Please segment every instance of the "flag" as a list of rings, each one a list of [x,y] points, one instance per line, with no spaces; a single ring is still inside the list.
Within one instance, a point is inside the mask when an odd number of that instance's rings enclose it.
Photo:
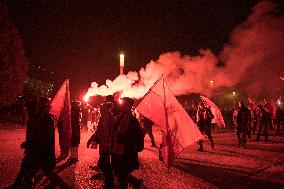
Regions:
[[[284,81],[284,76],[283,76],[281,77],[279,78]]]
[[[50,114],[54,115],[54,116],[62,122],[62,126],[61,130],[59,134],[59,141],[62,154],[63,153],[68,155],[71,144],[71,111],[70,96],[69,85],[69,81],[67,78],[63,83],[53,99],[52,98],[51,105]]]
[[[223,117],[219,108],[211,101],[206,97],[201,95],[202,96],[200,96],[204,103],[208,104],[206,105],[210,107],[210,109],[214,109],[212,110],[214,111],[210,110],[215,113],[214,116],[213,120],[214,119],[215,119],[216,125],[220,127],[224,127],[225,129],[225,123]]]
[[[188,146],[203,138],[203,136],[196,125],[172,93],[169,88],[166,84],[164,79],[162,76],[149,90],[142,99],[136,107],[136,110],[159,126],[162,130],[162,143],[160,148],[162,157],[165,164],[168,168],[173,164],[175,158]]]

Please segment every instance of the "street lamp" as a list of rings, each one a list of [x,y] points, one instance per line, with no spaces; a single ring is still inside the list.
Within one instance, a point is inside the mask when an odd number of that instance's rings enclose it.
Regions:
[[[233,104],[236,105],[236,92],[232,92],[233,96]]]
[[[120,55],[120,75],[123,75],[124,69],[124,61],[125,57],[123,52],[121,52]]]

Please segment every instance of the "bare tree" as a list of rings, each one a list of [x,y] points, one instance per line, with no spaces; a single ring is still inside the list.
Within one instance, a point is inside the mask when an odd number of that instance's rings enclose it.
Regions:
[[[12,103],[18,95],[22,94],[24,82],[26,78],[27,68],[27,60],[24,54],[22,43],[20,36],[16,27],[10,19],[8,11],[5,7],[0,4],[0,108],[4,106]]]

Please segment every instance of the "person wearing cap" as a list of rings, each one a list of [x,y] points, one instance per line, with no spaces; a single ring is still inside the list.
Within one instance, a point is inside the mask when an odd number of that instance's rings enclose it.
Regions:
[[[139,179],[130,174],[135,170],[139,170],[138,152],[142,151],[144,147],[144,135],[139,123],[137,119],[132,113],[132,107],[134,103],[134,100],[128,97],[123,97],[120,109],[120,115],[114,125],[113,129],[111,151],[111,162],[115,175],[118,179],[119,183],[119,189],[125,189],[128,187],[128,183],[135,188],[139,188],[143,181]]]

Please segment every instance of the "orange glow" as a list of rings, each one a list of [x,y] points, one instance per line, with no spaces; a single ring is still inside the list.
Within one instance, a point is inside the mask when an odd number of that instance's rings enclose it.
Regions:
[[[121,98],[120,97],[118,101],[120,105],[121,103],[122,105],[122,101],[123,102]]]
[[[120,54],[120,67],[124,67],[124,56],[123,52],[121,53]]]
[[[87,102],[88,102],[90,96],[88,95],[90,94],[86,94],[83,98],[84,101]]]

